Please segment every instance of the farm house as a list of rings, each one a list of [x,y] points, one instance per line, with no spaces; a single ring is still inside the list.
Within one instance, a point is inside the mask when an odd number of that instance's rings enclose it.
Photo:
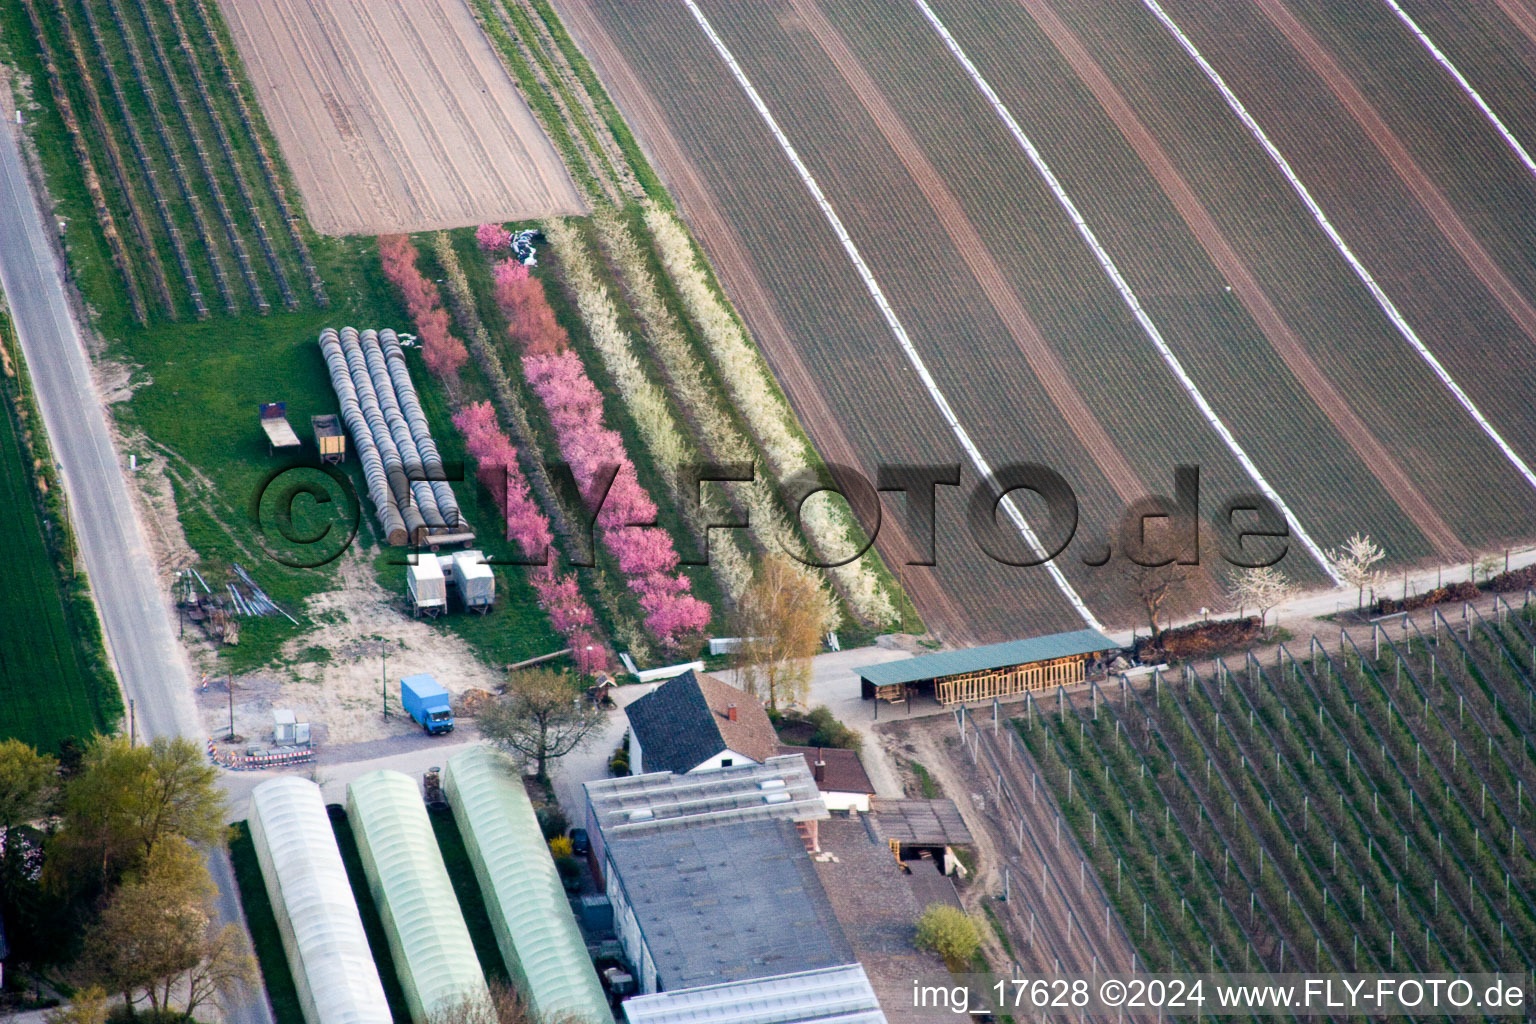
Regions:
[[[437,1012],[466,1000],[488,1001],[489,993],[417,784],[402,773],[382,769],[360,777],[348,785],[347,807],[368,885],[380,913],[412,1019],[423,1024]]]
[[[307,1024],[392,1024],[392,1018],[318,785],[298,777],[282,777],[261,783],[252,792],[249,814],[251,836]]]
[[[607,1000],[585,946],[530,801],[513,764],[492,749],[479,744],[448,759],[442,783],[475,870],[504,961],[518,989],[538,1018],[555,1019],[568,1015],[587,1024],[602,1024],[612,1019]]]
[[[904,703],[921,694],[928,694],[944,705],[991,699],[1085,681],[1088,663],[1097,656],[1118,649],[1118,645],[1095,629],[1082,630],[921,656],[855,668],[855,672],[862,680],[862,698]]]

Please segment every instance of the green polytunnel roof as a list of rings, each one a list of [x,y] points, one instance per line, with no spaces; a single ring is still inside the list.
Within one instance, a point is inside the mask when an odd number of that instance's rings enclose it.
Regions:
[[[382,770],[362,776],[348,785],[347,808],[367,881],[381,917],[413,1021],[423,1024],[435,1013],[466,1000],[489,1002],[489,993],[419,790],[414,780],[396,771]]]
[[[472,860],[504,960],[521,993],[527,998],[536,1017],[547,1020],[570,1016],[590,1024],[604,1024],[612,1019],[608,1003],[575,920],[561,880],[515,765],[490,747],[476,745],[448,759],[443,776],[444,789]]]
[[[946,677],[969,672],[996,669],[1066,657],[1093,654],[1117,649],[1119,645],[1093,628],[920,656],[854,668],[854,672],[874,685],[892,685]]]

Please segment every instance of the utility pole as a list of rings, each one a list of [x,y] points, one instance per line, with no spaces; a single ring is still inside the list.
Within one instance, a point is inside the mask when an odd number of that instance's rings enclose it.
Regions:
[[[381,649],[381,706],[383,718],[387,720],[389,716],[387,701],[387,652],[388,648],[387,643]]]
[[[232,674],[228,674],[227,679],[228,702],[229,718],[229,738],[232,742],[235,736],[235,731],[233,713],[233,685]]]
[[[135,746],[136,742],[135,701],[131,696],[129,700],[130,734],[130,747]]]

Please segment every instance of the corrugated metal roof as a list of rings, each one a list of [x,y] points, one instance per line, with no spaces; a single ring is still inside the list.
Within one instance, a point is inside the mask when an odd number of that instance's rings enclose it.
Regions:
[[[477,876],[502,955],[518,987],[538,1018],[552,1020],[568,1017],[586,1024],[598,1024],[612,1020],[606,997],[572,913],[558,873],[519,775],[509,760],[485,745],[476,745],[448,759],[442,781]]]
[[[805,759],[797,754],[771,757],[764,764],[738,766],[685,774],[662,772],[585,782],[594,825],[609,839],[627,835],[757,820],[808,820],[828,817],[828,811]],[[788,795],[788,800],[777,799],[777,795]]]
[[[417,783],[397,771],[381,770],[364,775],[348,785],[347,806],[364,871],[380,914],[413,1020],[423,1021],[465,999],[488,1002],[489,993]]]
[[[622,1007],[628,1024],[815,1024],[835,1021],[839,1024],[885,1024],[886,1020],[864,970],[860,964],[849,965],[738,982],[657,993],[626,1000]]]
[[[927,655],[855,668],[855,674],[876,685],[891,685],[945,677],[969,672],[987,670],[1118,649],[1119,645],[1097,630],[1085,629],[1076,631]]]
[[[766,977],[851,963],[855,958],[793,821],[758,821],[611,839],[606,852],[615,869],[610,885],[617,881],[655,964],[659,988],[668,989]]]

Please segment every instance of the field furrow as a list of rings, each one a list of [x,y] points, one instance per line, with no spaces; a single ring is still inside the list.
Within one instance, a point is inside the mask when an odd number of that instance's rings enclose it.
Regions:
[[[871,471],[883,461],[960,463],[965,459],[917,378],[900,360],[900,351],[814,203],[708,43],[683,14],[663,5],[561,4],[561,12],[653,155],[792,402],[824,457]],[[948,488],[939,490],[936,568],[909,567],[903,574],[926,618],[946,636],[1003,638],[1027,620],[1042,628],[1067,627],[1078,622],[1041,569],[1005,569],[981,555],[963,529],[964,503]],[[882,531],[882,554],[899,564],[927,546],[898,536],[900,505],[893,503]],[[1030,415],[1029,402],[1014,401],[977,428],[1017,431],[1017,418]],[[958,351],[976,347],[969,330],[943,340]],[[908,222],[911,259],[926,244],[917,226]],[[669,96],[665,109],[652,95]]]
[[[1374,123],[1358,104],[1351,110],[1345,83],[1318,70],[1337,63],[1332,45],[1309,48],[1298,33],[1294,43],[1264,11],[1253,5],[1208,6],[1173,0],[1163,8],[1206,57],[1285,156],[1357,255],[1423,341],[1527,464],[1536,458],[1536,430],[1526,398],[1533,382],[1532,342],[1452,240],[1456,228],[1433,210],[1409,183],[1415,177],[1386,137],[1370,133]],[[1468,103],[1454,119],[1437,114],[1436,104],[1420,112],[1418,132],[1460,135],[1464,128],[1476,130],[1484,141],[1489,166],[1517,166],[1488,127]],[[1529,301],[1531,293],[1516,274],[1517,260],[1497,267],[1515,282],[1517,292]],[[1404,49],[1417,47],[1416,41],[1383,9]],[[1414,54],[1428,65],[1425,73],[1444,77],[1426,56]],[[1484,173],[1475,159],[1464,181]],[[1470,237],[1482,247],[1493,244],[1478,231]],[[1446,80],[1440,87],[1451,98],[1455,87]]]
[[[1363,513],[1393,556],[1410,560],[1523,533],[1526,488],[1513,473],[1481,462],[1456,481],[1458,453],[1491,447],[1382,314],[1254,141],[1165,31],[1137,4],[1075,5],[1032,1],[981,6],[940,2],[936,7],[1085,209],[1203,390],[1304,521],[1331,543],[1349,534]],[[1497,480],[1498,511],[1466,502],[1467,488],[1484,476]],[[1375,379],[1392,379],[1391,395],[1357,384]],[[1352,508],[1333,500],[1342,490],[1362,496]]]

